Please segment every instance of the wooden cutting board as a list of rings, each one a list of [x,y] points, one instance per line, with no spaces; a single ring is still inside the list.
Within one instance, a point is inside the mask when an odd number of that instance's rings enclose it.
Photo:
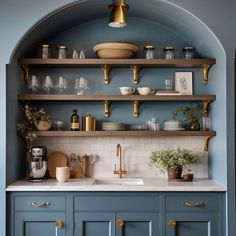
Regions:
[[[68,160],[65,154],[61,152],[52,152],[48,157],[48,163],[47,161],[48,166],[49,176],[52,178],[56,178],[56,167],[64,167],[68,166]]]

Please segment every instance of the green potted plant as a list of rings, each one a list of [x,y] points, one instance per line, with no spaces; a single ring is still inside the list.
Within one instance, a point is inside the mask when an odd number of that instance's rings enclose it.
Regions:
[[[198,103],[194,103],[196,104],[191,104],[180,106],[176,111],[172,113],[172,117],[175,121],[179,113],[182,113],[184,117],[185,121],[188,121],[190,125],[190,130],[194,130],[195,131],[200,130],[199,118],[203,115],[203,110],[202,106]]]
[[[179,149],[170,149],[157,151],[153,151],[150,156],[150,164],[160,169],[163,174],[166,170],[167,171],[168,177],[169,180],[174,179],[180,179],[182,174],[182,170],[183,166],[184,166],[196,163],[199,161],[197,154],[193,153],[191,150],[182,148],[177,148]]]

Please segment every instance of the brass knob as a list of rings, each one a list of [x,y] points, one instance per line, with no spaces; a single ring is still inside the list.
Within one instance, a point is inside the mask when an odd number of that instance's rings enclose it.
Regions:
[[[33,202],[32,201],[31,206],[36,207],[47,207],[51,204],[48,202],[43,202],[41,203],[37,202]]]
[[[58,229],[62,228],[63,223],[62,222],[61,220],[56,220],[55,225],[56,228]]]
[[[176,226],[176,221],[175,220],[171,220],[168,222],[168,226],[171,228],[175,228]]]
[[[118,219],[116,222],[119,227],[123,227],[124,225],[124,220],[122,219]]]
[[[203,202],[198,202],[194,203],[190,202],[183,202],[183,206],[190,207],[201,207],[205,205],[207,205]]]

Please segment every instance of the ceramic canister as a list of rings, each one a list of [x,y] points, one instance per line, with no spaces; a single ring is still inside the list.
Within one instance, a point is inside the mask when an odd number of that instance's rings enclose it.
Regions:
[[[85,131],[95,131],[96,129],[96,119],[95,117],[91,115],[87,115],[87,116],[82,117],[82,130]]]

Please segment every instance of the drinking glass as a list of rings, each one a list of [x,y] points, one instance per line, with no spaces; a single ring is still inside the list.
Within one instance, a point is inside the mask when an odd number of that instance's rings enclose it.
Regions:
[[[53,82],[51,77],[50,76],[46,76],[44,79],[43,84],[43,89],[48,95],[53,87]]]
[[[30,90],[31,88],[32,94],[36,94],[38,89],[40,88],[39,83],[39,82],[38,78],[34,75],[33,74],[29,81],[28,87],[29,87]]]
[[[61,94],[68,88],[67,81],[66,79],[61,76],[59,76],[58,80],[57,78],[55,89],[59,91],[60,95]]]
[[[165,90],[168,91],[172,91],[172,80],[170,79],[166,79],[165,82]]]
[[[74,87],[76,91],[77,95],[83,95],[87,93],[88,85],[87,80],[83,77],[79,77],[81,78],[76,78],[75,85],[75,87]]]

